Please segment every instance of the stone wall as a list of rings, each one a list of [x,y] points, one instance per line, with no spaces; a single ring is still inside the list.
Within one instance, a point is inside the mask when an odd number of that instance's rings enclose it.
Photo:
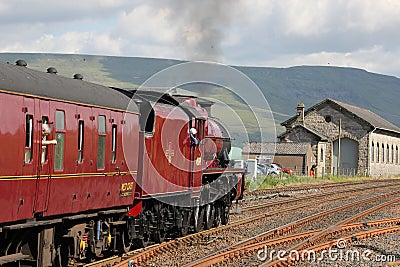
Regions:
[[[400,138],[394,135],[390,136],[381,132],[381,133],[372,132],[369,139],[370,171],[370,176],[387,176],[400,174]]]
[[[342,124],[341,131],[341,137],[346,137],[358,141],[359,147],[358,172],[362,174],[368,174],[369,164],[369,135],[368,133],[372,128],[362,120],[345,110],[340,110],[329,105],[325,105],[320,109],[308,113],[304,119],[304,126],[328,138],[328,142],[324,143],[325,149],[324,163],[318,162],[318,172],[321,173],[332,174],[333,169],[332,162],[333,149],[332,142],[338,139],[339,135],[339,129],[340,119]],[[314,137],[314,142],[316,137],[308,133],[301,133],[298,131],[290,134],[289,140],[296,142],[296,138],[300,138],[304,141],[308,140],[313,143],[310,139],[310,137]],[[318,143],[317,156],[320,160],[321,145]],[[299,122],[297,121],[287,127],[291,128]],[[295,137],[292,134],[298,135]]]
[[[321,109],[317,111],[312,112],[307,115],[305,119],[305,126],[331,139],[333,139],[337,137],[339,133],[339,124],[340,118],[342,121],[342,135],[349,135],[354,137],[354,139],[360,139],[366,135],[369,131],[369,127],[358,120],[349,113],[344,111],[340,111],[335,109],[330,106],[326,106]],[[330,116],[330,122],[327,122],[328,116]]]
[[[298,143],[302,142],[311,143],[311,147],[312,146],[317,144],[316,138],[315,140],[315,135],[307,131],[303,128],[296,128],[291,130],[290,134],[286,135],[285,137],[281,139],[281,142],[289,141]]]

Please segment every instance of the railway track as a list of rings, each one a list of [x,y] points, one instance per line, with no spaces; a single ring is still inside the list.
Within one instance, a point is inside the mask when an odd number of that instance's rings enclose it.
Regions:
[[[368,186],[348,189],[332,192],[321,193],[309,196],[296,197],[296,198],[247,207],[242,209],[242,213],[264,209],[270,207],[277,206],[281,207],[285,204],[290,206],[276,210],[253,216],[233,222],[228,225],[215,228],[205,231],[159,244],[154,245],[140,250],[136,250],[119,257],[114,257],[93,263],[85,265],[86,267],[115,266],[128,266],[129,261],[134,266],[138,266],[163,253],[169,253],[182,247],[188,246],[192,246],[200,244],[205,245],[210,244],[219,240],[219,235],[224,232],[259,220],[264,220],[270,217],[306,208],[313,205],[321,205],[327,202],[342,200],[361,193],[366,193],[382,189],[382,185]],[[395,188],[400,186],[399,184],[394,183],[387,186],[387,188]],[[283,229],[278,230],[283,234],[291,233],[290,231]],[[223,250],[234,250],[239,248],[232,246]],[[319,215],[319,218],[326,216],[326,212]],[[258,243],[263,237],[256,237]],[[198,262],[194,261],[196,264],[187,266],[197,266]],[[299,203],[304,202],[307,203],[294,205],[294,203]],[[353,205],[359,205],[359,203],[355,203]],[[296,228],[292,226],[292,231]],[[220,254],[222,251],[218,251]]]
[[[185,267],[199,266],[207,266],[219,263],[245,255],[248,256],[253,253],[262,249],[266,246],[272,247],[278,244],[286,244],[295,241],[301,241],[296,245],[286,250],[289,251],[300,251],[309,248],[308,244],[315,244],[327,236],[332,237],[336,234],[347,231],[357,229],[380,225],[392,225],[400,223],[400,218],[368,223],[359,223],[351,225],[345,225],[351,222],[394,203],[400,202],[400,198],[396,198],[370,209],[357,214],[332,226],[325,230],[316,230],[294,235],[284,236],[305,225],[329,215],[357,206],[374,201],[378,199],[384,198],[400,193],[398,192],[382,195],[355,202],[310,216],[302,219],[274,229],[231,246],[221,251],[216,252],[208,256],[185,265]],[[286,266],[294,262],[289,261],[285,263],[281,261],[276,261],[267,266]]]
[[[393,178],[391,179],[368,179],[360,181],[352,182],[354,181],[346,182],[331,182],[317,183],[300,185],[292,186],[288,186],[277,188],[272,188],[260,189],[249,192],[245,192],[244,200],[250,200],[254,198],[257,199],[257,196],[262,197],[265,195],[280,193],[289,192],[304,191],[316,189],[322,189],[337,188],[350,185],[350,186],[355,185],[361,184],[382,183],[398,182],[398,179]]]
[[[208,256],[185,265],[185,267],[206,266],[223,262],[239,256],[247,255],[251,252],[258,251],[266,246],[270,246],[269,240],[273,240],[277,238],[291,233],[307,224],[314,222],[322,218],[341,211],[352,208],[356,206],[361,206],[379,199],[383,199],[400,193],[400,191],[396,191],[390,193],[377,196],[350,203],[336,208],[321,212],[316,214],[268,231],[264,233],[233,245],[220,251],[214,252]],[[314,232],[312,236],[293,247],[286,250],[289,251],[300,251],[307,248],[307,244],[313,244],[322,239],[335,230],[340,226],[360,218],[394,203],[400,202],[400,197],[399,197],[367,210],[361,212],[326,229]],[[282,266],[283,262],[281,261],[272,262],[272,265],[264,265],[267,266]],[[295,235],[293,239],[301,239],[301,235]],[[395,222],[395,224],[399,222],[398,218]],[[288,261],[286,266],[290,264]],[[306,236],[308,234],[302,234]]]

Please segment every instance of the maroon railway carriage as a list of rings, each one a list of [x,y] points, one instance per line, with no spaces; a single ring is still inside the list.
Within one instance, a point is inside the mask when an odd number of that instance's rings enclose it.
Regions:
[[[244,170],[229,168],[230,137],[221,122],[211,117],[204,107],[211,105],[206,100],[187,96],[175,96],[153,91],[128,91],[84,82],[78,74],[74,79],[58,76],[54,68],[49,68],[47,73],[30,70],[22,60],[15,65],[0,63],[0,155],[0,264],[27,266],[72,266],[76,263],[91,260],[115,252],[126,252],[133,247],[144,247],[150,241],[161,242],[166,237],[182,236],[191,231],[198,231],[227,223],[231,201],[241,199],[244,187]],[[197,132],[195,138],[192,134],[194,128]]]
[[[139,135],[139,121],[138,110],[134,104],[127,109],[129,100],[123,95],[106,87],[86,82],[80,79],[70,79],[57,75],[54,68],[49,68],[48,73],[28,69],[22,60],[16,65],[0,63],[0,152],[0,238],[1,255],[9,257],[0,257],[0,264],[26,258],[21,264],[40,260],[39,266],[51,266],[62,245],[69,256],[81,257],[80,252],[76,250],[76,244],[84,242],[92,245],[92,253],[97,254],[108,246],[116,246],[116,233],[120,229],[111,222],[118,221],[127,211],[127,207],[133,203],[135,195],[138,155],[137,151],[122,151],[122,133],[130,138],[124,138],[130,147],[138,147]],[[37,255],[38,240],[53,245],[43,252],[43,258]],[[62,238],[56,230],[61,222],[63,226]],[[46,125],[50,130],[46,134],[43,130]],[[94,224],[89,228],[86,221]],[[126,165],[130,161],[130,170]]]

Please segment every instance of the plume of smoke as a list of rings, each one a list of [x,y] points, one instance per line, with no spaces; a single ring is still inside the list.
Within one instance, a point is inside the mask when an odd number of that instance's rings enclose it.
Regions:
[[[224,33],[230,26],[231,20],[234,16],[235,6],[238,1],[232,0],[203,0],[199,1],[193,0],[168,0],[153,2],[153,4],[158,6],[162,5],[170,10],[169,17],[170,22],[177,30],[176,34],[177,48],[185,51],[185,57],[189,60],[222,61],[223,53],[221,46],[224,37]]]

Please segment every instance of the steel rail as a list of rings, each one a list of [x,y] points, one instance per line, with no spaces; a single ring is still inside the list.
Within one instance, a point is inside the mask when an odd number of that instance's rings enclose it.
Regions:
[[[361,191],[366,190],[378,189],[382,188],[382,187],[378,185],[370,187],[366,186],[365,187],[348,189],[340,191],[329,192],[312,195],[310,196],[294,197],[289,200],[276,201],[276,202],[262,204],[245,207],[242,207],[241,210],[243,212],[251,211],[264,208],[275,206],[279,204],[288,204],[294,202],[312,199],[325,197],[331,195],[335,195],[339,193],[345,193]],[[398,184],[394,184],[387,186],[388,187],[396,187],[400,185]]]
[[[253,244],[248,246],[235,249],[223,252],[213,257],[208,259],[207,262],[202,263],[198,262],[196,266],[208,266],[213,264],[217,264],[221,262],[226,261],[233,258],[239,258],[245,256],[247,257],[256,251],[263,249],[267,246],[270,247],[296,242],[299,240],[303,240],[316,234],[321,230],[313,230],[307,232],[293,235],[285,237],[282,237]],[[378,227],[387,226],[385,227],[396,225],[400,223],[400,217],[398,218],[388,219],[386,220],[372,221],[364,223],[358,223],[343,225],[340,230],[336,230],[338,234],[344,232],[365,229],[365,228]],[[192,266],[190,265],[183,265],[186,266]]]
[[[167,251],[175,248],[179,246],[183,243],[190,243],[202,238],[213,234],[217,234],[224,231],[224,230],[255,221],[260,220],[283,213],[307,207],[311,205],[315,205],[346,198],[352,196],[336,196],[341,193],[356,193],[359,191],[381,189],[381,186],[371,186],[373,187],[351,189],[343,190],[339,192],[328,192],[327,195],[336,195],[333,197],[314,202],[292,206],[288,208],[281,209],[278,211],[274,211],[258,215],[215,228],[172,240],[137,250],[129,252],[118,258],[119,260],[112,257],[109,264],[106,259],[89,264],[84,265],[84,267],[118,266],[126,266],[130,260],[133,264],[138,264],[147,260],[164,251]],[[294,202],[290,200],[284,200],[286,201],[275,202],[273,206]],[[399,187],[399,184],[393,184],[386,187]],[[313,196],[308,196],[302,200],[308,200],[313,198]],[[318,194],[315,198],[320,198],[324,194]],[[260,208],[264,208],[266,206],[260,206]]]
[[[342,228],[342,226],[349,223],[359,219],[376,211],[398,202],[400,202],[400,197],[376,206],[350,217],[335,224],[327,228],[322,230],[308,239],[288,249],[288,251],[300,251],[310,247],[314,246],[319,243],[322,239],[326,238],[333,237],[335,232]],[[264,267],[269,266],[287,266],[293,263],[290,258],[287,262],[284,262],[276,260],[262,265],[260,265]]]
[[[390,193],[368,198],[325,211],[318,213],[296,221],[277,228],[272,229],[266,232],[233,245],[213,253],[205,257],[192,262],[188,264],[184,265],[185,267],[202,266],[208,266],[219,262],[226,261],[229,257],[230,251],[234,251],[237,253],[241,251],[247,251],[246,247],[250,247],[255,244],[259,244],[269,239],[273,239],[277,236],[281,236],[291,232],[295,229],[303,225],[311,222],[321,218],[335,213],[341,211],[357,206],[365,204],[400,193],[400,191],[396,191]],[[390,204],[384,205],[386,206],[394,203],[400,201],[400,198],[397,198],[396,201],[390,200]],[[377,211],[375,209],[370,212]],[[224,258],[227,254],[228,258]],[[318,231],[319,234],[322,231]],[[237,254],[233,254],[234,257]]]

